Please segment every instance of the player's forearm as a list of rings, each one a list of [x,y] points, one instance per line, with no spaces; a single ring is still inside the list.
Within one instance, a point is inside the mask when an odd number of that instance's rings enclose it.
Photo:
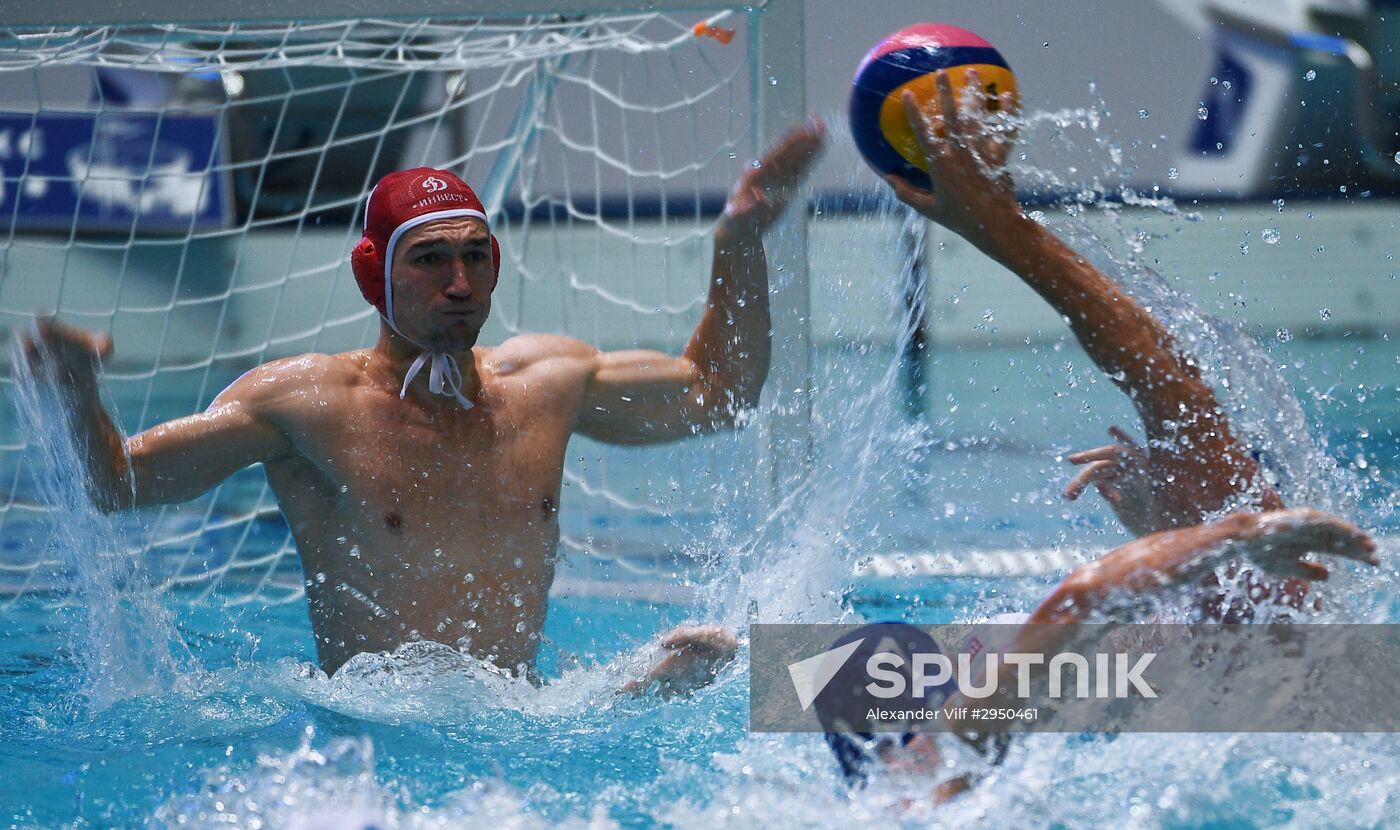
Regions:
[[[752,234],[731,233],[722,226],[716,231],[713,269],[706,310],[685,351],[685,356],[694,363],[703,378],[708,397],[706,409],[722,423],[730,422],[737,411],[756,406],[768,373],[771,357],[771,324],[766,256],[761,238]]]
[[[1034,623],[1069,623],[1083,620],[1117,593],[1139,597],[1175,586],[1197,582],[1228,558],[1248,553],[1249,547],[1260,538],[1260,515],[1248,513],[1235,513],[1211,523],[1177,530],[1164,531],[1141,538],[1115,549],[1097,561],[1080,567],[1064,580],[1036,610],[1030,621]]]
[[[1177,363],[1171,351],[1171,337],[1163,324],[1131,298],[1119,285],[1045,227],[1018,209],[981,226],[981,231],[970,239],[981,251],[1017,275],[1051,305],[1068,323],[1079,341],[1101,369],[1112,374],[1122,371],[1152,371],[1152,360],[1165,352]],[[1131,349],[1121,347],[1128,340],[1136,341]],[[1168,373],[1168,367],[1156,366],[1158,373]]]
[[[113,422],[102,403],[97,386],[94,382],[90,384],[80,384],[73,391],[73,408],[69,415],[70,424],[86,462],[88,492],[95,506],[106,513],[133,506],[133,492],[130,466],[124,438]]]

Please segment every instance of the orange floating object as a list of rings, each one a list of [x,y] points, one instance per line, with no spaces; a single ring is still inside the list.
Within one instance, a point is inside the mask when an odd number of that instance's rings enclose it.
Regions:
[[[732,41],[736,34],[735,30],[727,28],[712,25],[705,21],[701,21],[694,26],[692,30],[696,37],[709,37],[718,41],[723,44],[728,44]]]

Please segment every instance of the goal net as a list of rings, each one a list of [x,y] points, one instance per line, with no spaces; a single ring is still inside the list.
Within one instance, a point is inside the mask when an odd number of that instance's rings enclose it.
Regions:
[[[458,3],[443,18],[165,23],[141,14],[99,25],[38,25],[0,13],[0,326],[18,331],[40,312],[114,336],[115,352],[104,369],[107,394],[128,434],[201,410],[242,370],[281,356],[365,347],[378,335],[378,315],[359,297],[347,263],[370,186],[389,170],[420,165],[450,168],[479,190],[503,249],[502,275],[482,345],[522,332],[559,332],[605,347],[680,350],[703,310],[714,218],[733,182],[780,124],[801,115],[800,0],[783,0],[752,8],[657,2],[643,12],[528,15],[516,5],[507,19],[482,4]],[[659,585],[685,573],[716,531],[758,520],[767,494],[742,491],[765,487],[775,471],[740,459],[773,459],[776,444],[801,445],[802,414],[789,406],[754,429],[649,449],[617,449],[573,439],[561,502],[565,585],[632,579]],[[252,467],[194,502],[144,512],[129,539],[104,555],[137,556],[158,584],[201,602],[276,602],[300,598],[302,581],[292,541],[260,469]],[[0,427],[0,604],[37,591],[62,591],[71,578],[52,529],[59,520],[37,495],[33,454],[12,410],[14,374],[6,362],[4,420]],[[800,386],[805,346],[805,219],[796,218],[769,248],[777,272],[775,393]]]

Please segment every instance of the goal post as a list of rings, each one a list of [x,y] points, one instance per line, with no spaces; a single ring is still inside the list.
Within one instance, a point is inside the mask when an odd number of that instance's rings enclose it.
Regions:
[[[238,371],[278,356],[370,346],[378,329],[376,315],[359,297],[346,267],[368,188],[389,166],[444,165],[480,186],[504,250],[503,276],[483,344],[524,331],[560,332],[609,348],[680,348],[703,309],[709,236],[719,204],[750,158],[805,115],[801,0],[773,0],[753,6],[656,0],[642,9],[605,0],[554,0],[544,9],[520,2],[409,0],[387,7],[361,2],[243,3],[74,0],[63,5],[17,0],[0,9],[0,327],[16,329],[40,311],[114,334],[118,352],[106,375],[128,432],[202,409]],[[811,441],[811,294],[807,273],[807,211],[791,210],[767,240],[773,296],[774,362],[756,430],[647,451],[613,450],[582,442],[566,468],[564,547],[585,561],[660,581],[679,571],[724,499],[747,498],[773,503],[807,472]],[[294,548],[260,474],[243,473],[195,503],[151,511],[137,544],[166,586],[189,584],[228,603],[300,597],[300,581],[286,579]],[[45,545],[21,429],[6,411],[0,431],[0,605],[33,590],[62,588],[62,567]],[[758,473],[733,470],[736,449],[762,458]],[[0,387],[13,400],[8,374]]]

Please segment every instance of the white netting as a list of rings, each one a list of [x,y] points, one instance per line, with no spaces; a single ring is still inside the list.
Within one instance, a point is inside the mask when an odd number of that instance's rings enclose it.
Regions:
[[[451,168],[478,187],[503,246],[502,278],[483,345],[523,331],[568,333],[607,348],[680,348],[699,317],[708,271],[708,236],[715,210],[755,149],[756,52],[747,11],[710,11],[504,20],[354,20],[280,25],[158,26],[0,31],[0,324],[13,331],[40,311],[113,334],[117,351],[106,373],[108,390],[129,433],[202,409],[236,374],[262,361],[310,351],[335,352],[372,344],[378,318],[358,295],[346,263],[368,187],[388,170],[422,164]],[[710,463],[756,441],[743,434],[643,451],[603,448],[577,438],[571,446],[561,515],[566,543],[584,579],[619,568],[664,575],[711,516],[727,463]],[[165,585],[190,584],[199,598],[276,601],[301,596],[293,545],[259,468],[251,468],[195,502],[147,513],[139,546]],[[0,439],[0,597],[63,587],[66,576],[45,529],[53,519],[37,501],[23,442],[7,404]]]

